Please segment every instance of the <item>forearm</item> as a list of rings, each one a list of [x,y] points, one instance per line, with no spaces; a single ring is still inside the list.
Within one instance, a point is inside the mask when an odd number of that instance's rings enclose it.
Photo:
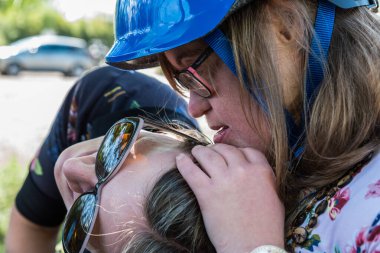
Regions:
[[[56,241],[57,236],[59,229],[58,227],[50,228],[37,225],[28,220],[20,214],[16,207],[13,207],[12,209],[8,231],[6,236],[5,245],[6,253],[23,253],[28,252],[35,253],[50,253],[54,252]]]

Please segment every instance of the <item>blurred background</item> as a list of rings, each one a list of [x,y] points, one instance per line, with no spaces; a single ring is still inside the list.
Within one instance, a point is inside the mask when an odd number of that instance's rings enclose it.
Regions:
[[[44,139],[65,95],[83,73],[93,68],[104,64],[103,58],[113,42],[113,13],[116,0],[0,0],[0,253],[4,252],[4,238],[6,233],[10,210],[15,196],[28,171],[28,164]],[[160,79],[165,80],[158,69],[150,69],[143,72]],[[207,129],[204,119],[200,119],[201,127],[207,135],[211,136],[213,132]]]
[[[47,133],[51,123],[63,99],[78,77],[85,71],[99,65],[103,64],[103,58],[113,41],[113,15],[115,0],[0,0],[0,132],[0,252],[4,252],[4,238],[7,230],[8,218],[15,195],[27,173],[28,164]],[[51,57],[55,57],[56,65],[52,65]]]
[[[103,58],[113,42],[113,16],[115,0],[0,0],[0,151],[0,253],[4,251],[4,242],[10,211],[14,198],[28,171],[28,165],[47,133],[65,95],[83,73],[94,67],[104,64]],[[151,69],[143,72],[164,80],[158,69]],[[201,119],[201,124],[205,128],[205,121]]]

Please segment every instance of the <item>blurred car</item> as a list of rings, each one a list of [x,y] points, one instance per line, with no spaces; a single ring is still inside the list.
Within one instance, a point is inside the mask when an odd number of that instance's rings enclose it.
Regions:
[[[8,46],[0,46],[0,73],[8,75],[17,75],[21,71],[25,70],[30,71],[58,71],[68,76],[79,76],[86,70],[96,65],[96,62],[89,52],[87,47],[87,43],[82,39],[64,36],[50,35],[40,35],[22,39],[13,43]]]

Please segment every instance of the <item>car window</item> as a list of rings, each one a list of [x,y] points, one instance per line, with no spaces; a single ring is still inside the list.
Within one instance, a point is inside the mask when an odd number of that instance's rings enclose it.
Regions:
[[[60,45],[42,45],[44,46],[40,46],[40,47],[38,50],[39,53],[73,53],[77,54],[79,53],[83,54],[84,52],[84,50],[80,48],[68,46]]]

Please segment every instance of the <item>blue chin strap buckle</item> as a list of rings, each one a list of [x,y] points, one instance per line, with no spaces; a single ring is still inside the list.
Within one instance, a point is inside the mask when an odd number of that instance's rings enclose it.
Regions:
[[[336,6],[347,9],[362,6],[366,6],[369,8],[378,8],[378,0],[319,0],[314,27],[315,34],[311,42],[311,52],[308,57],[308,64],[305,84],[305,102],[306,110],[303,115],[300,125],[296,124],[290,113],[285,110],[287,125],[289,147],[291,147],[292,159],[298,159],[302,156],[304,149],[305,129],[309,119],[309,113],[324,77],[324,67],[327,62],[330,44],[334,27]],[[204,39],[234,74],[237,76],[236,68],[232,50],[229,40],[219,29],[215,29],[214,31],[207,35]],[[268,112],[267,104],[260,94],[254,93],[249,85],[245,83],[245,86],[252,96],[258,103],[265,112]]]

